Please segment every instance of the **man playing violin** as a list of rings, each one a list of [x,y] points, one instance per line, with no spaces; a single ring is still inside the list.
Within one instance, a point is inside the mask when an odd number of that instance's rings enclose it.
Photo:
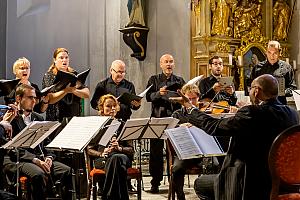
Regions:
[[[197,158],[195,159],[180,160],[177,156],[175,156],[173,165],[172,170],[172,183],[178,200],[185,200],[185,195],[183,190],[184,184],[184,177],[187,169],[193,166],[197,166],[199,167],[205,165],[205,164],[210,162],[211,159],[205,159],[205,161],[202,159]],[[189,100],[194,106],[198,107],[199,101],[200,92],[198,86],[194,84],[186,84],[182,87],[181,91]],[[181,126],[192,126],[192,124],[188,123],[187,116],[186,118],[187,112],[187,111],[185,107],[183,107],[173,112],[172,117],[176,118],[180,120],[178,123]],[[210,167],[212,169],[217,169],[218,163],[218,162],[214,157],[212,161],[213,164],[211,166],[207,166],[205,167]]]
[[[211,75],[201,80],[199,87],[201,95],[200,99],[209,99],[213,101],[214,102],[227,101],[230,106],[235,106],[237,101],[237,99],[234,88],[232,85],[224,88],[219,82],[220,77],[221,79],[223,68],[223,61],[221,57],[217,56],[213,56],[209,61],[209,68],[211,71]]]

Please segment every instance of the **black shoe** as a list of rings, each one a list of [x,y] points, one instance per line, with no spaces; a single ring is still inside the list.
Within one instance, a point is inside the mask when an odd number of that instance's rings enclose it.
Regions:
[[[152,186],[149,192],[153,194],[155,194],[159,193],[159,187],[155,186]]]

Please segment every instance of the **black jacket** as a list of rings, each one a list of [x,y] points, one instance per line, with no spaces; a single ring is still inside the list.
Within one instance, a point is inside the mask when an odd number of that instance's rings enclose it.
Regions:
[[[289,127],[299,123],[298,115],[296,111],[287,106],[283,105],[276,100],[272,100],[261,105],[252,105],[241,108],[233,117],[221,119],[216,119],[194,109],[191,114],[187,116],[189,122],[212,135],[219,136],[232,136],[231,144],[220,173],[215,183],[215,198],[219,200],[241,200],[243,196],[245,200],[256,199],[260,200],[269,199],[271,187],[271,180],[268,168],[268,154],[273,140],[284,130]]]
[[[149,80],[146,88],[148,88],[151,84],[152,86],[147,93],[146,96],[147,101],[152,103],[152,111],[151,116],[154,117],[170,117],[174,111],[181,108],[181,104],[171,102],[169,99],[170,95],[171,96],[177,95],[176,91],[169,91],[167,95],[161,96],[159,92],[160,88],[164,87],[165,86],[170,86],[176,84],[177,84],[182,87],[185,83],[185,81],[180,77],[172,74],[170,78],[168,80],[167,77],[162,73],[157,75],[151,76]]]

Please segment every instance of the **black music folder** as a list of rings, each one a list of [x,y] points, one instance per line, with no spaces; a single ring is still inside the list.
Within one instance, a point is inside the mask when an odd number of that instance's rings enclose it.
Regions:
[[[63,89],[69,84],[71,83],[71,85],[69,86],[73,87],[75,86],[77,81],[78,81],[82,84],[85,84],[85,82],[90,71],[90,68],[76,75],[72,73],[61,71],[59,70],[57,73],[56,77],[54,81],[54,84],[56,84],[55,89],[55,91],[59,91]]]
[[[130,105],[133,100],[139,101],[145,96],[148,91],[152,86],[151,84],[148,88],[141,93],[137,95],[126,92],[122,94],[117,98],[119,102],[127,105]]]
[[[10,94],[16,87],[18,84],[20,80],[21,79],[15,79],[11,80],[0,80],[0,97],[2,96],[6,96]]]

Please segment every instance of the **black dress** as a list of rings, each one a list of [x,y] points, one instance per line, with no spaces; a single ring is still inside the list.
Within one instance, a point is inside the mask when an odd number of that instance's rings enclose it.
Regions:
[[[76,96],[77,95],[70,94],[66,94],[61,100],[54,104],[49,104],[46,113],[46,120],[51,121],[60,121],[60,122],[65,118],[70,118],[74,116],[80,116],[81,110],[81,98]],[[55,77],[54,73],[50,72],[46,72],[43,78],[42,85],[43,88],[51,86],[54,83]],[[74,74],[78,74],[75,71]]]

